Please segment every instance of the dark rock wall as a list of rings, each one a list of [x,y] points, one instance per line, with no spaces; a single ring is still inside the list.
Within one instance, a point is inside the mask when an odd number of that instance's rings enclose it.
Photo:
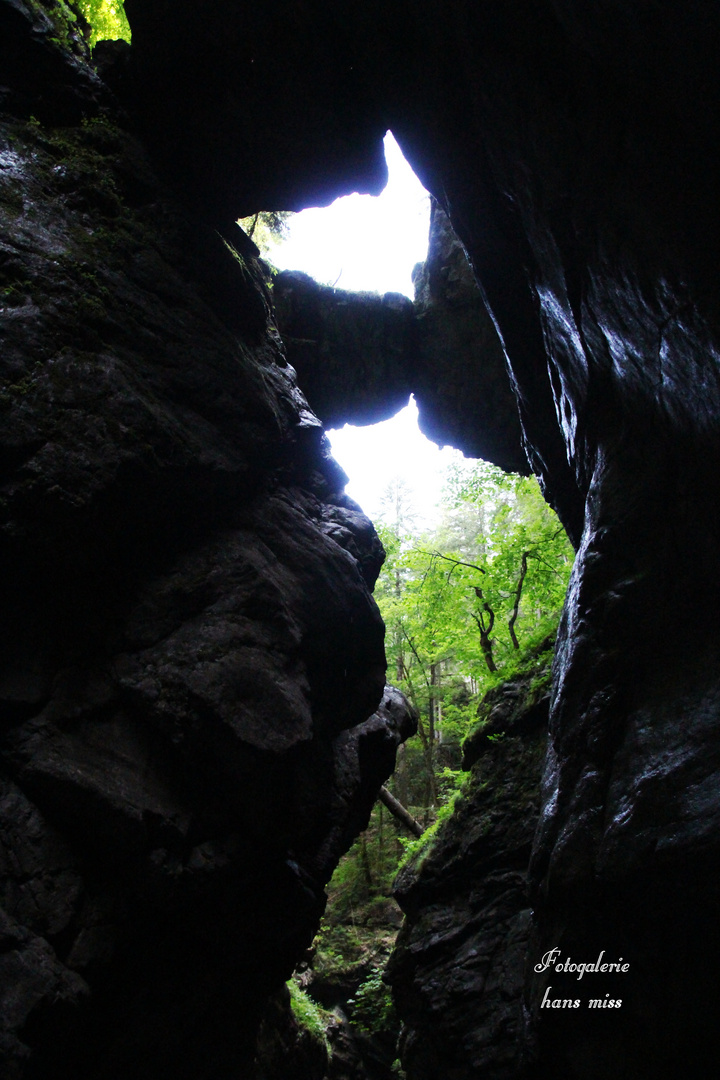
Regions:
[[[632,962],[615,1016],[549,1014],[538,1009],[547,984],[529,978],[528,1003],[538,1025],[543,1060],[550,1074],[589,1077],[707,1075],[706,1054],[715,1055],[718,886],[717,780],[718,776],[718,639],[711,614],[719,600],[712,565],[718,545],[718,281],[707,260],[718,240],[717,172],[707,155],[718,144],[715,51],[719,36],[717,12],[706,5],[522,5],[460,6],[433,24],[442,73],[436,80],[418,63],[417,91],[429,113],[446,123],[434,147],[410,120],[396,135],[425,166],[430,187],[445,192],[453,223],[470,253],[505,342],[533,464],[580,547],[560,634],[541,820],[531,870],[536,921],[531,956],[556,946],[576,960],[595,958],[602,949]],[[672,966],[667,943],[675,934],[682,943],[683,969]],[[570,996],[563,980],[552,980],[554,994]]]
[[[372,424],[392,417],[407,404],[413,383],[412,372],[416,357],[416,331],[412,303],[402,294],[355,293],[320,285],[303,272],[285,271],[277,275],[273,283],[273,299],[278,325],[290,360],[313,408],[330,429],[347,423]]]
[[[345,479],[287,364],[252,244],[235,250],[167,194],[108,92],[88,65],[80,38],[41,6],[0,5],[2,56],[12,47],[0,125],[0,909],[0,1073],[7,1078],[194,1078],[242,1075],[252,1059],[255,1029],[267,994],[283,982],[312,938],[324,904],[323,889],[339,857],[366,822],[379,786],[392,770],[396,746],[413,728],[403,699],[394,691],[384,697],[383,625],[370,593],[384,554],[371,524],[342,492]]]
[[[532,868],[538,955],[555,946],[576,957],[610,949],[633,960],[622,1012],[601,1022],[556,1023],[537,1011],[545,1059],[573,1076],[702,1074],[701,1055],[717,1052],[713,979],[718,962],[717,710],[718,638],[712,615],[717,606],[718,494],[718,230],[718,11],[708,3],[512,3],[360,5],[353,18],[352,54],[332,89],[356,78],[358,97],[381,127],[390,126],[424,183],[441,201],[470,256],[506,349],[530,461],[580,550],[560,635],[542,813]],[[310,74],[299,65],[296,85],[314,84],[338,55],[330,45]],[[307,23],[325,27],[330,5],[304,6]],[[668,959],[667,939],[681,940],[686,961],[681,971]],[[336,124],[347,118],[340,98],[328,93],[327,111]],[[543,988],[528,985],[529,1003],[535,1010]]]

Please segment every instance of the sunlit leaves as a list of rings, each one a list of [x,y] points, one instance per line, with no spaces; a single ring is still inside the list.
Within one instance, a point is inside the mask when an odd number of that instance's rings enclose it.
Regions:
[[[78,0],[78,6],[91,28],[90,46],[94,46],[100,40],[124,40],[128,42],[131,40],[131,32],[122,0]]]
[[[544,500],[535,479],[506,474],[494,466],[482,462],[453,467],[445,487],[443,520],[432,533],[412,533],[405,524],[412,515],[399,501],[393,508],[390,499],[381,534],[388,556],[376,593],[386,623],[390,678],[400,682],[422,712],[434,698],[438,722],[446,737],[457,739],[474,712],[476,697],[510,670],[522,649],[556,622],[567,586],[573,554],[562,526]],[[519,647],[513,643],[512,625]]]
[[[274,247],[288,238],[289,234],[289,222],[293,215],[292,211],[260,211],[253,215],[238,220],[238,223],[243,230],[255,243],[263,256],[267,257],[271,255]]]

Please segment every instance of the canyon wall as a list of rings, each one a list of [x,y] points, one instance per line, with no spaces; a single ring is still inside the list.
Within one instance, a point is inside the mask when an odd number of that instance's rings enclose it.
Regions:
[[[164,188],[61,8],[3,2],[0,13],[4,87],[0,137],[0,485],[1,615],[0,632],[0,1071],[4,1077],[209,1078],[247,1073],[266,996],[285,980],[314,935],[336,861],[366,823],[378,788],[394,767],[395,748],[413,729],[402,695],[384,689],[383,625],[370,593],[384,555],[371,523],[343,492],[345,479],[287,364],[254,246],[232,247]]]

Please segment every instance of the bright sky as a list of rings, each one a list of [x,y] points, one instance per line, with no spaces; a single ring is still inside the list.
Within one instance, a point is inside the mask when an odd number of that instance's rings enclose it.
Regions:
[[[429,197],[403,156],[391,133],[386,134],[384,146],[389,172],[388,184],[379,197],[355,194],[337,200],[330,207],[305,210],[290,219],[290,238],[274,248],[270,257],[278,269],[303,270],[321,283],[356,291],[401,292],[413,298],[411,273],[415,264],[426,259],[429,227]],[[328,432],[334,455],[350,478],[346,492],[359,503],[370,517],[378,516],[382,496],[395,477],[403,478],[411,489],[420,527],[433,525],[445,468],[459,453],[448,448],[441,450],[422,435],[417,427],[417,408],[413,399],[394,419],[373,426],[357,427],[347,425],[341,430]]]
[[[463,459],[460,452],[449,447],[440,449],[420,433],[417,421],[418,411],[415,402],[411,397],[410,403],[390,420],[365,428],[346,425],[341,429],[328,432],[334,456],[351,479],[345,490],[373,519],[378,517],[382,498],[391,483],[398,477],[408,484],[411,505],[418,515],[416,523],[419,528],[431,527],[437,520],[435,508],[439,500],[444,473],[453,460]]]
[[[388,184],[379,197],[355,194],[336,200],[330,207],[307,209],[290,219],[290,238],[272,250],[272,262],[281,270],[302,270],[320,282],[353,291],[401,292],[413,298],[411,275],[414,264],[426,260],[429,223],[429,196],[408,165],[392,135],[388,132],[384,142],[389,174]]]

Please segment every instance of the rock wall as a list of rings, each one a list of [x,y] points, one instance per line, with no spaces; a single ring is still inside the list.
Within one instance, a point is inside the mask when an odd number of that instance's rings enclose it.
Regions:
[[[530,458],[579,548],[560,633],[541,814],[531,867],[531,894],[535,914],[525,998],[548,1075],[577,1077],[708,1075],[706,1061],[717,1056],[715,972],[718,956],[718,687],[720,643],[710,615],[718,600],[713,564],[718,547],[718,290],[707,260],[718,242],[717,172],[706,156],[718,143],[718,95],[713,56],[720,38],[717,12],[702,4],[565,4],[460,5],[433,22],[435,67],[419,52],[413,98],[436,138],[405,116],[396,135],[435,192],[445,192],[454,227],[468,250],[503,338],[516,386]],[[541,1009],[544,993],[574,1000],[573,976],[535,978],[531,964],[553,948],[578,962],[623,955],[631,968],[608,995],[624,1002],[616,1013]]]
[[[371,524],[343,493],[345,479],[287,364],[254,246],[234,248],[171,196],[96,73],[64,9],[17,2],[0,4],[4,110],[0,122],[0,589],[0,1073],[9,1080],[24,1078],[214,1078],[247,1072],[265,997],[286,979],[314,933],[325,902],[323,889],[340,855],[366,823],[379,786],[392,770],[396,746],[413,728],[402,697],[384,687],[383,625],[370,593],[384,554]]]
[[[717,694],[720,646],[711,613],[717,606],[719,353],[718,285],[714,264],[720,230],[717,198],[718,93],[715,60],[720,42],[720,16],[707,4],[511,0],[505,4],[470,3],[360,4],[339,28],[334,4],[274,5],[273,15],[324,37],[308,68],[278,36],[227,78],[249,88],[251,67],[270,86],[282,64],[295,73],[294,103],[326,86],[326,112],[339,149],[360,110],[379,133],[389,126],[420,177],[445,208],[471,260],[505,347],[529,459],[579,550],[560,634],[543,803],[531,872],[535,957],[555,948],[583,960],[604,950],[632,961],[621,1013],[561,1023],[539,1009],[545,986],[530,979],[525,990],[545,1060],[557,1075],[673,1077],[687,1070],[703,1075],[703,1055],[717,1056],[715,972],[718,966]],[[326,149],[304,162],[297,192],[313,167],[322,170],[325,186],[345,184],[338,162]],[[296,151],[304,128],[294,104],[291,126],[278,108],[275,152]],[[294,205],[289,175],[272,188],[275,199]],[[678,969],[668,951],[668,940],[682,942],[685,963]],[[251,181],[238,188],[238,208],[254,201]],[[369,147],[357,177],[365,178],[373,156]]]

